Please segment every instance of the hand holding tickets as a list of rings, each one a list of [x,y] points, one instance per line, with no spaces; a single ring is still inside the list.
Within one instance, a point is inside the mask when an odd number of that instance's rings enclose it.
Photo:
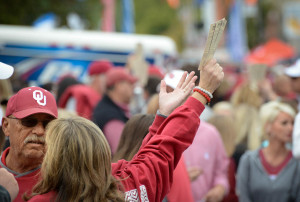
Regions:
[[[203,66],[205,66],[208,61],[213,58],[215,52],[221,38],[223,32],[225,28],[227,22],[225,18],[222,19],[212,24],[211,23],[210,29],[204,51],[200,64],[198,69],[201,70]]]

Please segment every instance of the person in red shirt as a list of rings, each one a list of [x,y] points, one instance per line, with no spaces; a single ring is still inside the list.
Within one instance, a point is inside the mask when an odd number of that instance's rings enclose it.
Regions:
[[[162,201],[169,190],[172,182],[173,172],[180,158],[182,153],[192,142],[200,123],[199,115],[201,114],[207,101],[207,97],[198,91],[193,93],[191,97],[186,100],[194,86],[194,82],[196,78],[192,72],[185,81],[186,73],[185,73],[175,90],[171,93],[166,93],[166,85],[164,81],[161,82],[160,103],[159,112],[149,130],[149,134],[145,138],[139,151],[130,162],[121,160],[111,165],[111,153],[107,142],[103,134],[95,124],[83,118],[78,117],[74,118],[55,120],[49,124],[46,140],[47,144],[47,152],[41,169],[42,177],[41,181],[37,184],[33,190],[32,197],[29,201],[33,202],[38,201],[81,201],[85,200],[90,201],[117,201],[124,200],[124,198],[120,198],[119,188],[125,192],[125,197],[125,201]],[[215,60],[211,60],[201,71],[201,78],[199,86],[211,93],[218,87],[224,76],[222,69]],[[120,185],[116,182],[116,178],[122,184]]]
[[[38,87],[28,87],[22,89],[16,94],[10,98],[7,105],[6,114],[2,121],[2,128],[5,135],[9,137],[10,145],[1,155],[0,167],[4,168],[14,175],[19,185],[19,193],[14,201],[22,201],[22,195],[26,192],[30,192],[31,188],[35,185],[38,179],[39,175],[40,166],[43,160],[45,152],[45,128],[48,123],[57,117],[57,108],[55,98],[50,92]]]
[[[113,67],[112,63],[107,60],[101,60],[92,62],[89,66],[88,72],[90,81],[88,85],[80,84],[72,85],[65,90],[60,98],[58,102],[58,107],[65,108],[71,111],[75,111],[79,115],[88,119],[92,120],[92,113],[97,103],[101,100],[102,96],[106,91],[106,73]]]
[[[121,138],[116,152],[113,158],[113,162],[117,162],[118,160],[122,159],[130,161],[138,151],[146,135],[148,134],[149,130],[148,130],[155,118],[153,114],[138,114],[130,118],[126,124],[122,132]],[[181,158],[177,165],[176,169],[174,170],[173,177],[173,182],[169,192],[166,197],[168,202],[174,202],[181,201],[194,202],[192,195],[190,183],[189,178],[184,162],[183,158]]]

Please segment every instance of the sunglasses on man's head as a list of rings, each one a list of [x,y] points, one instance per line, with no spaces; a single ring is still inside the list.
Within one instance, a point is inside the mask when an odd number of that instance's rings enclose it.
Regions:
[[[23,126],[30,127],[34,127],[39,123],[37,122],[42,122],[43,127],[46,128],[47,125],[49,125],[47,124],[53,120],[51,119],[41,121],[37,119],[32,117],[28,117],[21,119],[20,119],[13,117],[7,117],[11,119],[15,119],[20,120],[20,121]]]

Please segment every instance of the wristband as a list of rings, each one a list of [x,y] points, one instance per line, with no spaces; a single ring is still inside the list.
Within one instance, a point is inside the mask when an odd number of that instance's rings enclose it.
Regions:
[[[207,101],[208,105],[209,104],[211,100],[209,96],[205,93],[197,88],[195,88],[194,87],[193,92],[197,92],[201,94]]]
[[[198,86],[197,86],[195,87],[194,88],[194,89],[198,89],[206,94],[210,97],[211,100],[213,97],[212,93],[209,92],[209,91]]]
[[[168,116],[161,114],[159,110],[158,109],[156,114],[164,118],[167,118]]]

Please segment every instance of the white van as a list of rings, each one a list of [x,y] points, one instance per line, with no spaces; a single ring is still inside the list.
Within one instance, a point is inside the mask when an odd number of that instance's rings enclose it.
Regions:
[[[138,44],[142,45],[146,60],[151,64],[164,65],[169,59],[177,57],[177,51],[175,43],[171,38],[164,36],[114,33],[110,33],[97,31],[84,31],[60,29],[49,30],[37,29],[32,27],[0,25],[0,61],[11,65],[15,67],[15,71],[25,80],[35,82],[36,85],[40,85],[50,81],[56,81],[61,75],[72,74],[80,80],[84,81],[86,77],[88,65],[93,61],[101,59],[108,59],[116,66],[123,66],[127,61],[127,56],[133,52]]]

